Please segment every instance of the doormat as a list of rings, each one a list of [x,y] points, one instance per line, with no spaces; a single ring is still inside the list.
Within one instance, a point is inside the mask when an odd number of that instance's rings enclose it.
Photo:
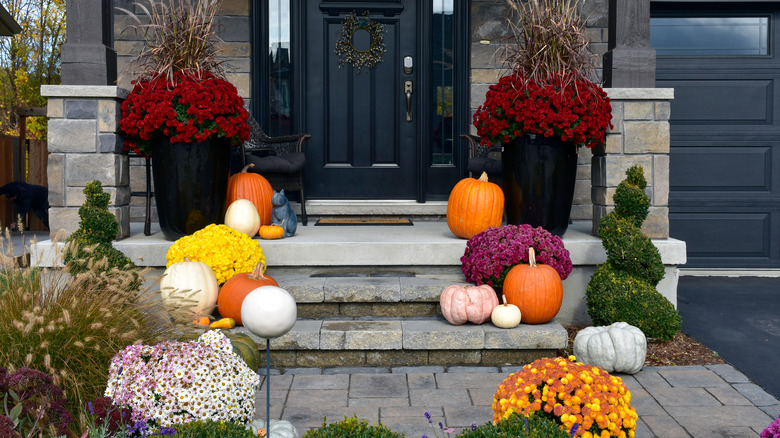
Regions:
[[[412,220],[407,218],[380,218],[362,217],[360,218],[323,218],[318,220],[315,224],[315,226],[343,226],[366,225],[398,225],[409,226],[413,225]]]

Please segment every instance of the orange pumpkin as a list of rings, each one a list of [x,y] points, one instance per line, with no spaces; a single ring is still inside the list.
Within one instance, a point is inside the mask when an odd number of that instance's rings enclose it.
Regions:
[[[461,325],[467,322],[471,322],[475,324],[481,324],[490,320],[493,309],[499,305],[497,296],[493,288],[488,285],[474,286],[452,285],[444,289],[440,297],[440,302],[442,314],[448,322],[454,325]]]
[[[548,265],[536,264],[534,248],[529,247],[529,264],[522,264],[514,266],[507,275],[503,284],[503,292],[506,296],[507,302],[515,305],[520,309],[523,323],[530,324],[541,324],[552,320],[557,314],[561,307],[563,296],[562,282],[559,275],[555,269]]]
[[[243,168],[241,172],[231,175],[228,181],[227,203],[226,207],[238,199],[246,199],[252,202],[256,208],[260,217],[260,221],[261,225],[265,225],[270,224],[272,215],[272,208],[271,199],[274,193],[271,184],[262,176],[258,174],[247,172],[250,167],[254,167],[253,162]]]
[[[259,234],[260,238],[270,240],[275,239],[279,239],[284,237],[284,228],[278,225],[264,225],[259,228]]]
[[[239,273],[227,280],[220,290],[217,301],[217,307],[221,316],[225,318],[232,318],[237,325],[242,325],[241,312],[241,307],[246,296],[256,288],[269,285],[278,286],[276,280],[269,276],[264,275],[265,263],[261,261],[255,267],[251,273]]]
[[[460,180],[451,191],[447,206],[447,223],[452,233],[461,238],[469,239],[475,235],[486,230],[491,227],[499,227],[502,223],[505,199],[502,189],[497,185],[488,181],[487,173],[483,172],[479,179],[467,178]]]

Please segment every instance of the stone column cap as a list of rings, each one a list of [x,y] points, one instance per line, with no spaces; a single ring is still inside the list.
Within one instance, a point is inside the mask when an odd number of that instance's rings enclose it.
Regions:
[[[66,98],[109,98],[126,99],[129,94],[129,90],[119,86],[99,85],[41,85],[41,95],[45,97]]]
[[[674,88],[604,88],[604,90],[610,99],[615,100],[672,100],[674,97]]]

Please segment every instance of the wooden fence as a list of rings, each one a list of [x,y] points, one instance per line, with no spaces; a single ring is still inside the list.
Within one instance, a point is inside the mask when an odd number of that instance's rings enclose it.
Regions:
[[[27,140],[23,147],[19,137],[0,135],[0,187],[12,181],[23,181],[35,185],[48,186],[47,175],[48,149],[46,140]],[[15,221],[16,212],[13,205],[13,201],[4,196],[0,196],[0,226],[4,227]],[[25,219],[26,229],[33,231],[43,231],[48,230],[31,210]]]

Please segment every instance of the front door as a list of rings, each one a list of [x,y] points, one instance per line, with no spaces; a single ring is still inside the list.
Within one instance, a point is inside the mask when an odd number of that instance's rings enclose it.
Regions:
[[[424,63],[418,59],[418,31],[420,27],[417,0],[403,0],[380,2],[304,1],[302,76],[303,128],[313,136],[306,146],[307,167],[306,182],[307,197],[351,199],[413,199],[417,197],[419,145],[418,123],[421,119],[419,79],[425,76],[420,71]],[[337,44],[352,52],[341,56],[336,52]],[[349,55],[355,62],[344,61]],[[360,59],[368,61],[359,67]]]

